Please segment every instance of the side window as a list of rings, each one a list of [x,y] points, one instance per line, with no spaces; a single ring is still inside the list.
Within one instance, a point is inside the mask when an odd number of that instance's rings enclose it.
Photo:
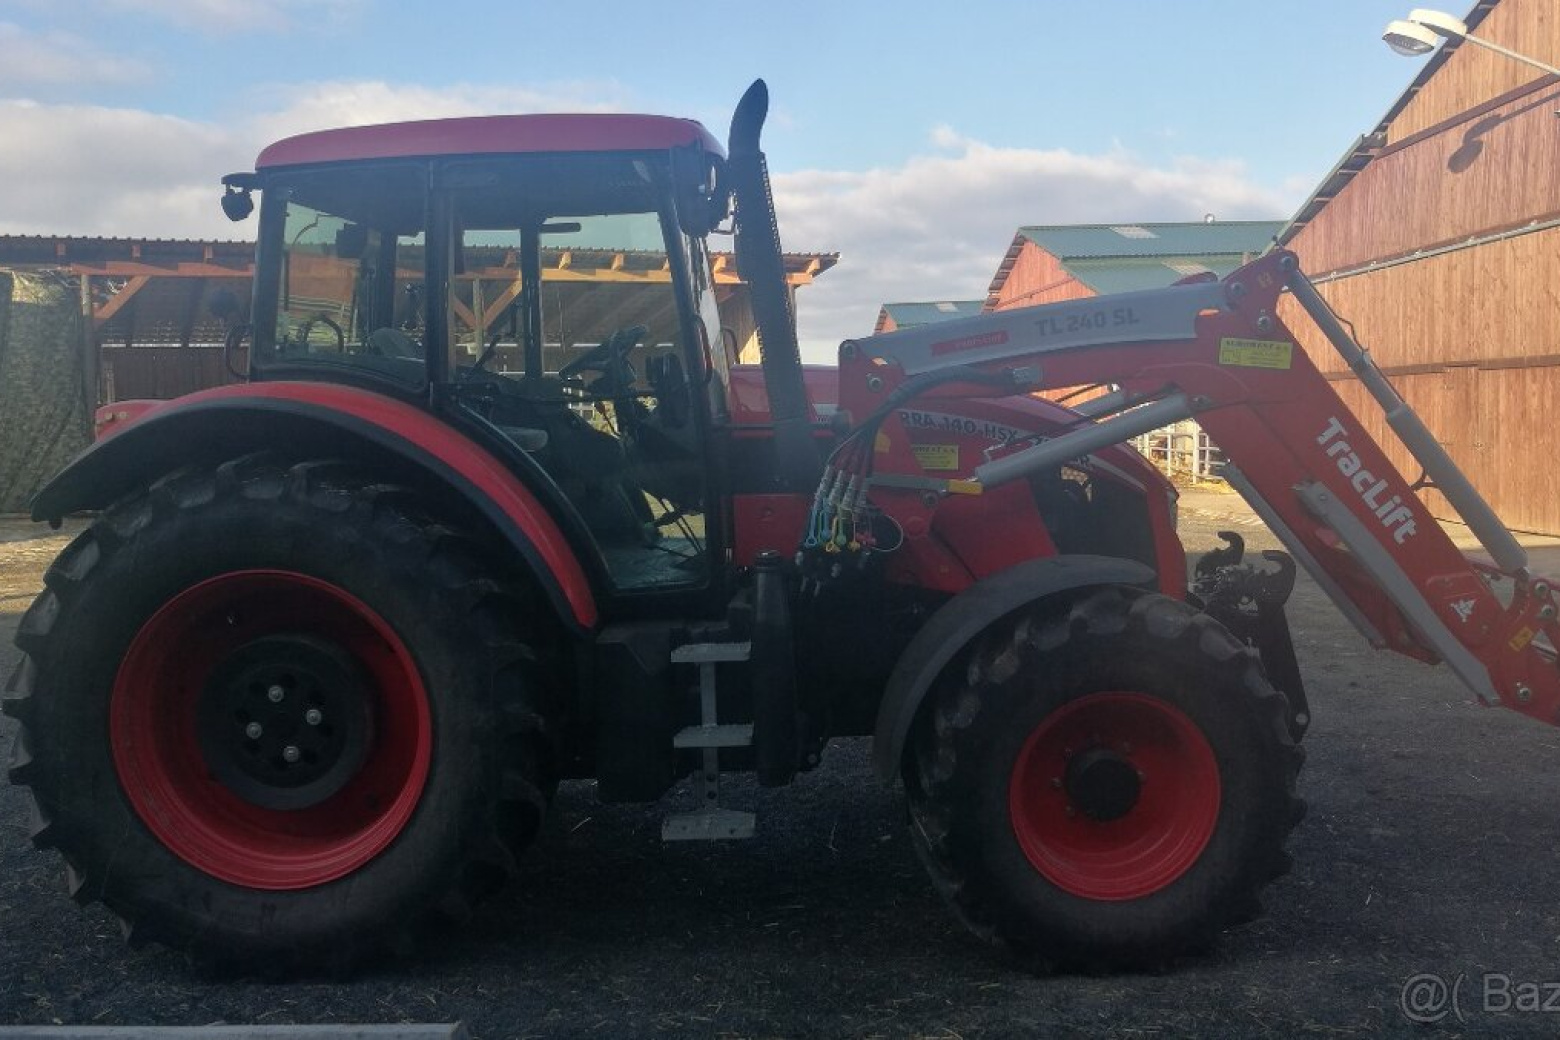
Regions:
[[[352,364],[356,359],[391,358],[421,362],[423,357],[424,236],[402,236],[293,203],[287,213],[287,244],[283,269],[276,345],[291,361],[301,357]]]
[[[274,364],[357,371],[416,385],[425,381],[426,307],[425,174],[406,166],[373,166],[349,173],[305,174],[267,190],[267,226],[261,246],[263,256],[275,259],[275,310],[256,334],[258,367]]]

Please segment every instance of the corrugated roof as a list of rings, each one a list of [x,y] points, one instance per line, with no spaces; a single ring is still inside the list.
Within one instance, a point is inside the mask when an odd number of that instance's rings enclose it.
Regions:
[[[1021,235],[1062,260],[1105,257],[1157,257],[1190,255],[1260,253],[1267,248],[1274,234],[1284,226],[1282,221],[1189,222],[1094,225],[1028,226],[1018,229]]]
[[[1165,287],[1183,278],[1203,273],[1213,273],[1221,278],[1238,268],[1242,261],[1240,255],[1218,254],[1192,257],[1180,256],[1173,258],[1129,258],[1115,257],[1072,260],[1065,265],[1068,272],[1099,295]]]
[[[924,325],[955,318],[972,316],[981,312],[983,305],[981,299],[960,301],[897,302],[883,304],[880,309],[877,331],[881,331],[887,318],[891,318],[898,329]]]

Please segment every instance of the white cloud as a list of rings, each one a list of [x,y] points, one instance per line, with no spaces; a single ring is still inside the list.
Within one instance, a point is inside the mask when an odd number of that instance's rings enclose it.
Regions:
[[[243,149],[228,133],[212,126],[136,110],[80,105],[54,105],[12,100],[0,102],[0,185],[0,233],[235,237],[216,207],[219,175],[244,165]]]
[[[800,333],[808,360],[831,361],[839,340],[871,333],[881,303],[917,300],[982,299],[1017,227],[1029,224],[1196,220],[1211,212],[1223,219],[1280,218],[1289,210],[1284,198],[1253,183],[1239,161],[1185,158],[1163,168],[1145,164],[1124,151],[1092,156],[1064,150],[999,148],[963,137],[945,125],[932,131],[931,145],[953,153],[918,156],[897,167],[859,171],[808,170],[775,176],[774,185],[784,245],[791,251],[840,251],[841,264],[798,293]]]
[[[251,115],[232,122],[199,122],[125,108],[0,99],[0,185],[0,234],[234,238],[254,235],[254,226],[228,223],[217,206],[222,174],[248,169],[263,146],[289,134],[332,126],[483,113],[609,109],[623,91],[609,84],[566,84],[521,90],[456,85],[446,89],[394,86],[376,82],[339,82],[292,87],[260,95]]]
[[[293,134],[326,128],[398,121],[502,113],[620,111],[628,98],[617,84],[598,82],[560,83],[531,88],[460,85],[439,88],[410,85],[394,85],[378,81],[340,81],[262,89],[254,94],[254,104],[259,114],[251,118],[247,128],[257,142],[265,143]]]
[[[63,31],[34,32],[11,22],[0,22],[0,51],[5,57],[0,63],[0,88],[41,88],[78,87],[107,84],[112,85],[144,82],[154,74],[151,66],[145,62],[105,52],[85,39]]]
[[[1165,166],[1151,166],[1122,151],[1103,155],[993,147],[941,127],[932,135],[929,152],[897,166],[860,171],[806,170],[774,176],[784,246],[795,251],[840,251],[841,264],[798,293],[801,333],[809,360],[830,360],[840,339],[870,333],[880,304],[908,299],[981,299],[1016,228],[1022,224],[1195,220],[1212,211],[1222,219],[1283,217],[1291,201],[1253,184],[1240,162],[1188,158]],[[286,134],[333,125],[488,112],[630,107],[624,90],[610,84],[556,84],[527,89],[457,86],[445,89],[341,82],[292,87],[254,96],[248,116],[230,121],[197,122],[131,109],[0,100],[0,233],[236,238],[254,235],[254,225],[230,225],[217,207],[221,175],[249,168],[260,147]]]

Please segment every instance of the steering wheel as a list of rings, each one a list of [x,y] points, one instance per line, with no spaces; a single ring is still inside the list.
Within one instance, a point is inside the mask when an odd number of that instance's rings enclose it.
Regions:
[[[559,368],[558,375],[562,378],[567,379],[589,370],[608,372],[626,358],[628,354],[648,332],[647,326],[640,324],[615,331],[599,344],[580,357]]]
[[[317,324],[322,324],[328,327],[334,334],[336,341],[336,352],[345,354],[345,335],[339,324],[323,313],[312,315],[298,327],[299,340],[306,351],[311,351],[309,337],[313,327]]]

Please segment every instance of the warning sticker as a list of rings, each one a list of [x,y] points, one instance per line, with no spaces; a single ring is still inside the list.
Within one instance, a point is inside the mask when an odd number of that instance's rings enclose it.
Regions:
[[[913,444],[912,449],[921,466],[928,470],[956,471],[960,468],[959,459],[959,446],[955,444]]]
[[[1520,651],[1526,648],[1533,640],[1535,633],[1529,628],[1525,626],[1514,635],[1509,642],[1511,649],[1515,651]]]
[[[1245,339],[1225,337],[1220,340],[1219,364],[1229,366],[1274,369],[1290,369],[1292,364],[1293,343],[1288,342]]]

